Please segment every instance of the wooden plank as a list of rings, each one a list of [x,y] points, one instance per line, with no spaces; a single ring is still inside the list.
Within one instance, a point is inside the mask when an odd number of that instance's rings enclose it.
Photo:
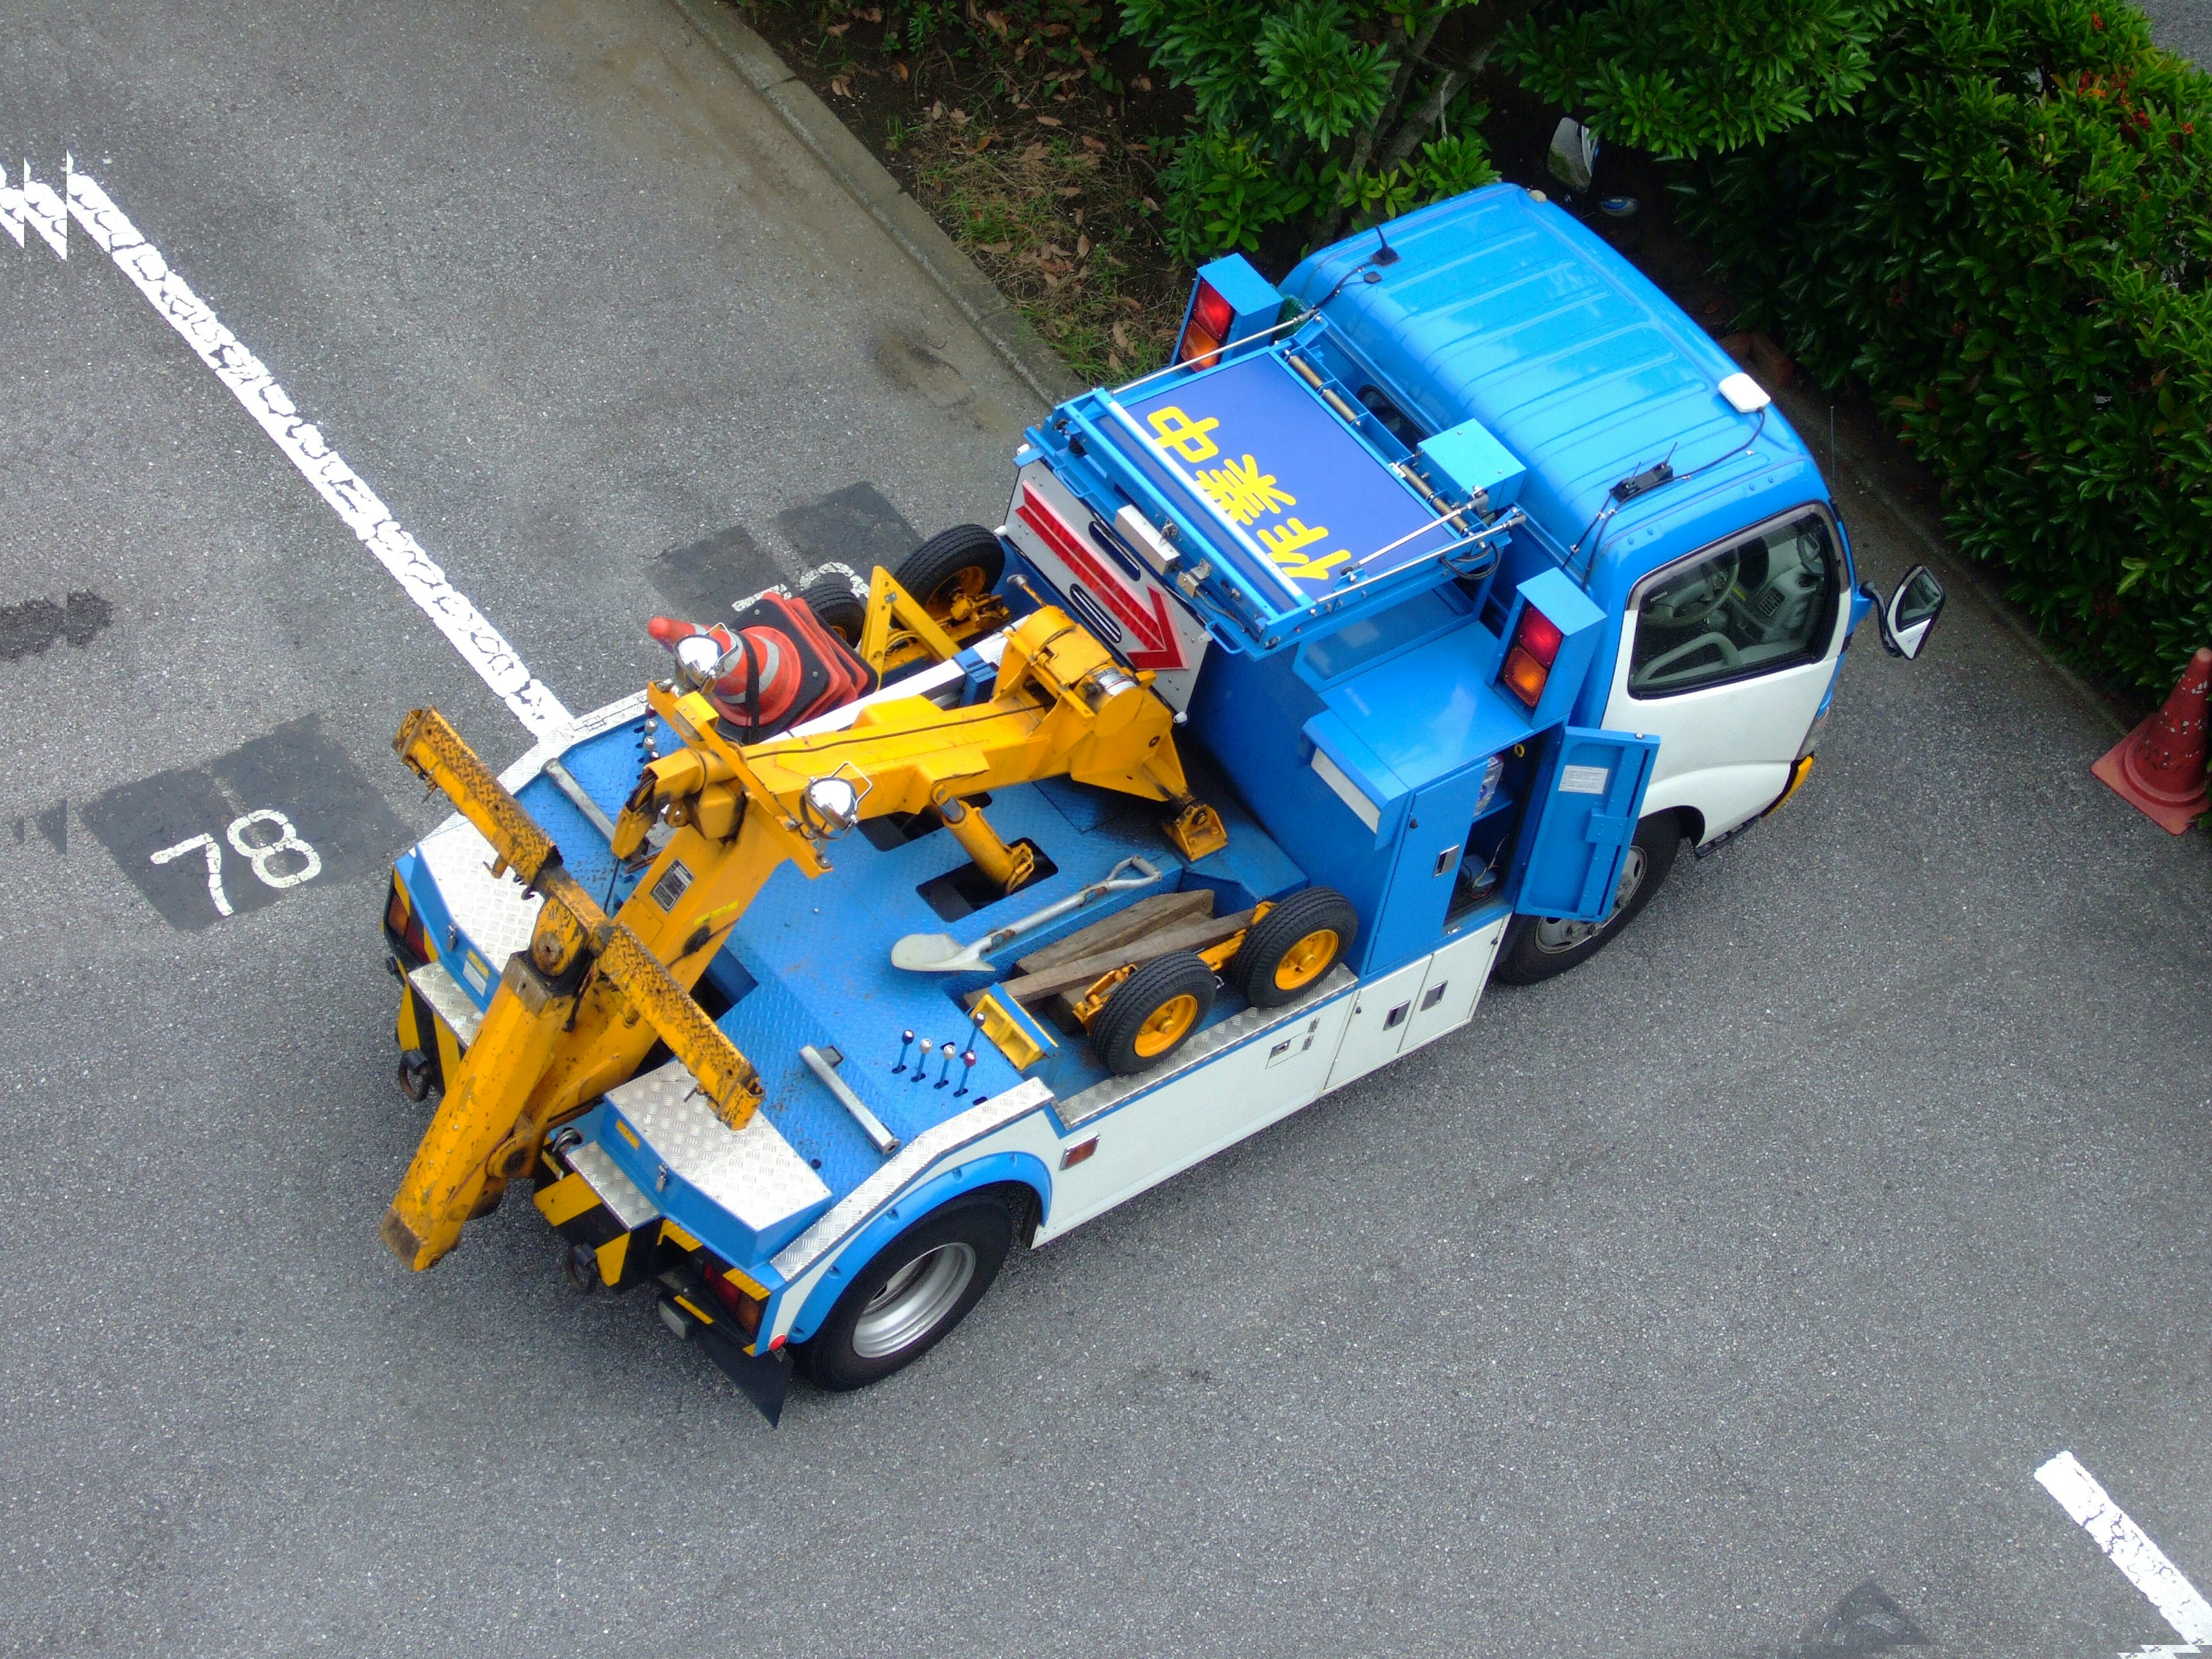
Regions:
[[[1015,965],[1022,975],[1042,973],[1058,965],[1120,946],[1153,929],[1211,915],[1215,897],[1212,889],[1201,888],[1188,891],[1152,895],[1043,949],[1018,959]]]
[[[1200,919],[1154,933],[1132,943],[1068,963],[1045,971],[1005,981],[992,988],[999,994],[1024,1002],[1090,983],[1116,967],[1142,963],[1177,951],[1198,951],[1214,945],[1249,925],[1253,913],[1249,908],[1227,916]]]

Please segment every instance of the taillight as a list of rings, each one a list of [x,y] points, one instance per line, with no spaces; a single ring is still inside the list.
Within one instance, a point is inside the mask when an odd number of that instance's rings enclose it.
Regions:
[[[1192,309],[1177,349],[1177,361],[1204,368],[1212,367],[1222,345],[1227,340],[1234,314],[1229,303],[1209,283],[1199,281]]]
[[[430,960],[426,935],[420,917],[413,910],[396,876],[392,879],[385,921],[386,929],[412,958],[411,965],[419,966]]]
[[[1564,640],[1562,630],[1534,607],[1523,605],[1500,677],[1502,682],[1532,709],[1538,703]]]
[[[757,1336],[766,1303],[766,1297],[756,1297],[747,1287],[725,1273],[709,1273],[706,1281],[717,1300],[728,1313],[735,1324],[750,1338]]]

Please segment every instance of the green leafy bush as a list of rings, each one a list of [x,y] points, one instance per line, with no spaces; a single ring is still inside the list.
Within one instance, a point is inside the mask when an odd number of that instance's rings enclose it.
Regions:
[[[2112,0],[1906,0],[1873,46],[1873,72],[1852,112],[1819,115],[1751,149],[1702,164],[1685,197],[1686,212],[1749,301],[1744,322],[1771,330],[1826,384],[1863,383],[1943,482],[1948,529],[1962,550],[2004,571],[2008,592],[2077,661],[2148,695],[2163,695],[2191,649],[2212,639],[2212,79],[2153,47],[2142,17]]]
[[[1872,76],[1872,44],[1896,0],[1607,0],[1583,10],[1547,9],[1510,29],[1500,55],[1529,90],[1576,113],[1608,139],[1672,158],[1703,155],[1742,149],[1818,115],[1843,113]]]
[[[1265,234],[1280,225],[1312,241],[1495,179],[1479,129],[1488,111],[1465,91],[1486,62],[1504,21],[1525,10],[1528,0],[1123,0],[1124,30],[1150,46],[1153,65],[1193,94],[1194,122],[1163,175],[1170,246],[1177,257],[1197,261],[1231,249],[1257,250]]]

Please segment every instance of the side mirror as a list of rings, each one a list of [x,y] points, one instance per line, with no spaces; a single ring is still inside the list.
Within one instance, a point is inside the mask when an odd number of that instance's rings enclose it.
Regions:
[[[1947,600],[1947,592],[1925,563],[1910,568],[1887,603],[1882,605],[1871,588],[1866,590],[1869,598],[1875,599],[1883,647],[1889,654],[1909,659],[1919,655]]]

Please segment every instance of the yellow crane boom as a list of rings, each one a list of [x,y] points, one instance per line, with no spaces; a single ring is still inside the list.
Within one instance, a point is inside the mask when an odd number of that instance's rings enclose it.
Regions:
[[[453,1249],[468,1219],[495,1205],[507,1182],[529,1174],[546,1130],[632,1075],[657,1037],[689,1067],[722,1120],[742,1127],[763,1097],[758,1073],[695,1002],[690,990],[767,880],[787,860],[813,878],[831,869],[823,848],[867,817],[934,809],[980,867],[1009,891],[1029,874],[1027,848],[1007,847],[966,797],[1060,775],[1174,806],[1165,831],[1188,858],[1199,858],[1226,842],[1218,814],[1190,797],[1172,737],[1172,712],[1094,637],[1055,607],[1042,607],[1008,631],[990,700],[945,710],[919,696],[880,697],[862,706],[845,729],[741,746],[726,736],[708,699],[680,679],[647,688],[647,702],[684,746],[648,763],[615,826],[613,856],[651,864],[613,918],[564,869],[555,844],[434,709],[411,713],[394,742],[406,764],[449,798],[492,847],[495,863],[544,898],[530,946],[507,963],[482,1025],[453,1077],[380,1231],[394,1255],[420,1270]],[[648,851],[656,825],[669,831],[657,851]]]

